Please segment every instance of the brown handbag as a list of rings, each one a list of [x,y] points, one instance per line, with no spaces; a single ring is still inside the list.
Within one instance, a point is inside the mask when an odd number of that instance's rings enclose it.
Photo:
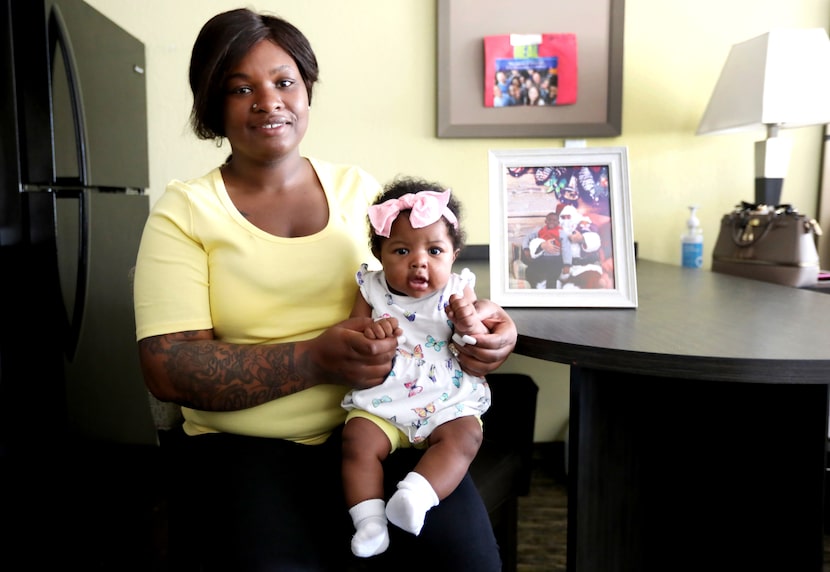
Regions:
[[[713,252],[712,271],[796,287],[812,286],[817,282],[820,264],[816,244],[816,236],[821,236],[821,230],[816,220],[807,218],[790,205],[769,206],[752,204],[744,202],[722,218],[720,231]]]

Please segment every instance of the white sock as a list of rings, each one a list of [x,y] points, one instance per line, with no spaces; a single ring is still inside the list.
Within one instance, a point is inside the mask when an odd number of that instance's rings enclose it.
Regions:
[[[425,520],[426,513],[433,507],[438,505],[439,499],[429,482],[421,475],[415,472],[409,472],[405,478],[397,484],[397,490],[387,504],[386,513],[387,519],[397,526],[417,536],[420,532]]]
[[[385,502],[381,499],[370,499],[361,502],[349,509],[349,513],[352,519],[356,531],[352,538],[351,547],[353,554],[359,557],[367,557],[383,553],[389,546],[389,537],[387,527],[387,520],[385,516]]]

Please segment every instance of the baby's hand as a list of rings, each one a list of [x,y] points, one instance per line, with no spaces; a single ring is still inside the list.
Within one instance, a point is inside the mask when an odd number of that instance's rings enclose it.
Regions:
[[[369,339],[384,339],[390,337],[397,337],[402,333],[398,325],[397,319],[393,318],[380,318],[375,321],[364,330],[364,335]]]
[[[463,296],[455,294],[450,296],[447,311],[448,316],[455,326],[457,332],[463,335],[468,335],[485,334],[489,331],[479,318],[475,304],[476,297],[471,288],[465,287]]]

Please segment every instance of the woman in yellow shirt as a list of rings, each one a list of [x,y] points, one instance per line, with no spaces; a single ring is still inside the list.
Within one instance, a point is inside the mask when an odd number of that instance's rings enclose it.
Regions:
[[[142,238],[135,275],[135,310],[141,362],[148,388],[157,398],[182,404],[185,422],[169,456],[174,464],[170,500],[172,548],[185,545],[184,564],[200,564],[203,570],[347,570],[351,524],[345,515],[340,478],[340,431],[346,412],[339,406],[347,390],[379,385],[391,369],[397,339],[369,340],[362,333],[370,318],[347,319],[355,296],[354,269],[370,257],[364,234],[367,208],[381,187],[360,168],[332,164],[302,156],[299,147],[307,127],[314,83],[318,77],[317,60],[306,37],[287,21],[241,9],[218,14],[204,25],[193,48],[189,79],[194,98],[191,122],[199,138],[230,141],[231,154],[226,163],[196,180],[172,182],[152,210]],[[498,552],[483,505],[470,477],[430,515],[432,534],[402,540],[375,562],[381,569],[403,569],[422,558],[438,557],[453,570],[499,570]],[[478,311],[490,331],[461,349],[459,361],[468,374],[485,375],[501,365],[515,346],[516,328],[505,312],[494,304],[480,300]]]

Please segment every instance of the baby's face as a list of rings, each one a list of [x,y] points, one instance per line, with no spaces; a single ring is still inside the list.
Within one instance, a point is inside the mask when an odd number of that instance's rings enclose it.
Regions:
[[[448,282],[457,253],[450,238],[446,222],[443,218],[428,226],[416,229],[412,227],[407,214],[399,216],[392,225],[389,238],[383,241],[381,248],[381,261],[389,287],[395,292],[416,298],[424,297],[444,287]]]

